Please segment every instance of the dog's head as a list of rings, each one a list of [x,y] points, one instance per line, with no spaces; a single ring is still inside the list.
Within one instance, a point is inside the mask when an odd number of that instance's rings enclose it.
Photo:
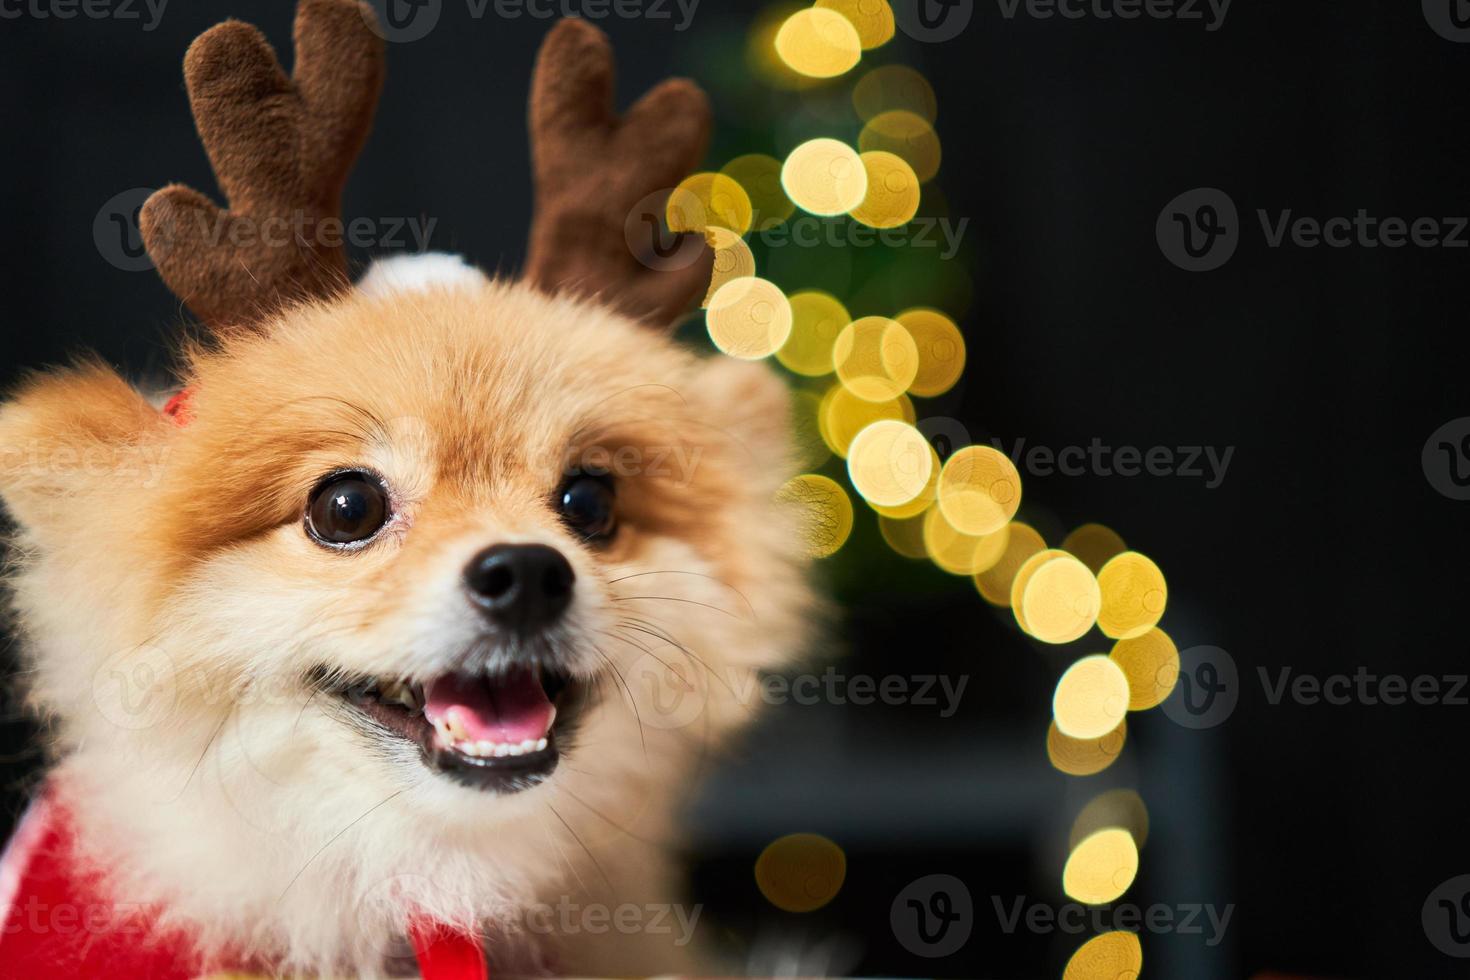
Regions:
[[[645,327],[576,300],[548,298],[528,288],[461,276],[458,282],[409,290],[364,290],[330,303],[305,306],[191,359],[187,400],[166,417],[101,367],[41,377],[0,413],[4,496],[32,553],[20,578],[22,620],[39,642],[36,688],[70,742],[133,742],[141,760],[171,731],[206,734],[229,718],[280,793],[356,798],[365,784],[381,795],[435,780],[479,818],[495,810],[491,797],[537,786],[567,760],[594,773],[645,751],[649,721],[667,731],[651,679],[725,691],[739,670],[767,665],[791,644],[793,601],[802,601],[788,534],[776,531],[772,498],[787,470],[785,385],[760,366],[696,358]],[[177,756],[199,755],[204,739]]]

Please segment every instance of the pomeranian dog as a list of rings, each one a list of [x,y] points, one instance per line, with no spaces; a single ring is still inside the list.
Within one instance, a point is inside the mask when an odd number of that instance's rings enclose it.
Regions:
[[[697,946],[681,928],[585,929],[558,908],[666,906],[680,897],[667,846],[677,838],[678,810],[704,758],[750,715],[729,677],[787,664],[801,645],[811,602],[799,536],[773,499],[792,466],[787,387],[764,366],[688,352],[647,322],[616,312],[616,275],[578,290],[491,279],[448,256],[416,256],[379,262],[358,284],[265,309],[259,298],[182,355],[182,394],[165,410],[99,362],[33,376],[0,409],[0,496],[17,527],[9,582],[30,700],[45,719],[56,761],[45,794],[70,825],[65,873],[87,877],[110,903],[147,911],[136,945],[181,941],[196,972],[242,967],[280,975],[388,975],[413,969],[411,935],[424,924],[475,938],[495,972],[625,973],[692,969]],[[298,15],[296,88],[281,91],[310,102],[302,19],[360,13],[350,0],[305,0]],[[606,42],[579,23],[552,32],[576,59]],[[207,119],[199,127],[233,205],[238,194]],[[197,116],[206,84],[200,62],[187,65]],[[222,44],[264,45],[243,24]],[[552,76],[547,91],[584,84]],[[619,190],[621,209],[645,188]],[[172,286],[188,278],[158,262]],[[553,150],[538,147],[538,178]],[[537,222],[551,203],[541,186]]]

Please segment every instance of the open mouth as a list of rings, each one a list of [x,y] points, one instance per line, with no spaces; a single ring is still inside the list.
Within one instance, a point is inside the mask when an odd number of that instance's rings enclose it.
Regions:
[[[541,666],[515,666],[489,673],[450,673],[421,684],[397,679],[362,679],[325,685],[359,718],[372,723],[372,729],[416,744],[427,767],[473,788],[509,793],[532,787],[550,776],[559,761],[559,739],[566,739],[583,700],[584,684],[569,676]]]

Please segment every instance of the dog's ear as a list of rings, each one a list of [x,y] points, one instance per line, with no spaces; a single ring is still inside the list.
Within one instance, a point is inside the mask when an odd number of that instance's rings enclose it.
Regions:
[[[121,496],[120,490],[145,487],[159,479],[168,430],[172,424],[107,366],[91,363],[34,377],[0,407],[0,500],[28,537],[40,545],[61,535],[84,531],[99,494]]]

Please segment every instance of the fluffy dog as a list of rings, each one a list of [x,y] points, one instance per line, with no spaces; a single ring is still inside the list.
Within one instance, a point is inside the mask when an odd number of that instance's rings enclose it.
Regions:
[[[651,327],[596,301],[541,283],[493,281],[451,259],[418,257],[378,266],[356,287],[293,300],[184,352],[183,393],[166,411],[97,362],[34,376],[0,410],[0,496],[18,526],[10,581],[32,702],[48,721],[56,762],[47,790],[75,834],[67,857],[111,902],[148,910],[145,945],[174,936],[200,971],[246,965],[273,973],[393,973],[423,925],[477,938],[493,965],[515,972],[644,972],[688,968],[691,949],[677,928],[584,932],[536,909],[675,901],[666,853],[680,803],[706,754],[750,714],[731,678],[786,663],[801,645],[810,603],[798,538],[772,499],[791,466],[786,386],[762,366],[694,356]]]

